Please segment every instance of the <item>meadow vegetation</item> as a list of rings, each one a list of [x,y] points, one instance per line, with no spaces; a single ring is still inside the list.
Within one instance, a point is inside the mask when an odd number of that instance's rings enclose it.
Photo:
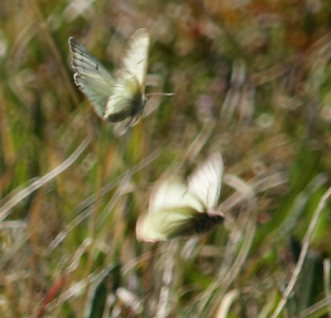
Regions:
[[[56,1],[0,1],[0,317],[200,317],[331,317],[331,283],[330,279],[331,231],[329,196],[331,160],[331,2],[319,0],[295,1],[286,0],[230,1],[178,1],[62,0]],[[86,99],[74,85],[68,46],[69,35],[81,41],[110,71],[119,65],[127,37],[140,27],[148,28],[151,38],[146,92],[174,92],[173,97],[151,96],[140,121],[123,136],[115,136],[112,124],[99,119]],[[203,235],[157,243],[137,242],[135,231],[136,219],[147,210],[150,192],[157,180],[166,173],[175,172],[186,176],[210,154],[216,150],[222,154],[225,170],[219,208],[225,216],[225,223]]]

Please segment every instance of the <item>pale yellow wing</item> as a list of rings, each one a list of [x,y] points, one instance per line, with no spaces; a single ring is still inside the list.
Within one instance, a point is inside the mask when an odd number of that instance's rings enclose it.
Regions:
[[[104,119],[115,122],[129,118],[129,124],[134,122],[142,113],[145,103],[144,91],[147,66],[149,43],[149,35],[146,29],[139,29],[129,38],[125,54],[122,61],[122,67],[117,71],[116,80],[112,93],[109,97],[104,115]]]
[[[114,122],[122,121],[127,118],[129,118],[129,121],[134,117],[139,115],[142,111],[144,106],[144,102],[142,92],[141,94],[140,86],[135,76],[130,73],[126,71],[121,71],[118,75],[114,84],[112,94],[109,96],[104,115],[104,119]]]
[[[123,70],[128,72],[135,76],[140,86],[144,89],[145,85],[145,80],[147,68],[149,46],[150,42],[150,38],[148,33],[146,29],[142,28],[134,32],[128,40],[126,51],[122,62],[122,66],[121,70]]]
[[[188,236],[202,233],[210,230],[215,226],[223,222],[223,216],[218,214],[201,213],[190,207],[175,207],[158,211],[157,213],[148,213],[139,217],[136,227],[136,234],[138,239],[142,241],[152,242],[159,241],[163,241],[182,236]]]
[[[223,161],[221,155],[218,153],[213,153],[208,159],[195,169],[195,170],[189,178],[188,183],[188,188],[190,193],[198,198],[204,204],[207,209],[212,209],[217,205],[219,198],[221,189],[221,185],[223,172]]]
[[[174,177],[169,178],[165,178],[157,182],[151,194],[148,211],[151,213],[158,213],[158,211],[170,208],[183,207],[189,207],[194,209],[199,212],[202,212],[204,208],[202,203],[200,201],[195,195],[190,192],[186,184],[181,179]]]
[[[136,227],[136,231],[137,239],[143,241],[149,242],[164,241],[170,239],[174,237],[188,234],[192,232],[191,227],[192,219],[195,214],[201,214],[194,209],[187,207],[168,208],[163,210],[160,210],[156,213],[148,213],[139,217]]]

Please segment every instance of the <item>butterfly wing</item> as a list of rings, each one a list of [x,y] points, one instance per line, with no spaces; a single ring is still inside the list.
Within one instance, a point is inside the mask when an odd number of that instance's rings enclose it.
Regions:
[[[111,95],[108,99],[104,115],[104,119],[113,122],[117,122],[122,121],[128,118],[128,122],[124,125],[129,125],[130,123],[135,121],[134,118],[139,118],[140,115],[144,106],[144,102],[142,93],[138,82],[135,76],[130,73],[126,71],[119,72],[115,82],[113,86],[113,90]]]
[[[221,189],[221,183],[223,172],[223,161],[221,155],[218,153],[214,153],[203,163],[197,168],[189,178],[188,183],[188,188],[190,192],[200,199],[208,210],[213,208],[217,205]]]
[[[191,225],[191,221],[196,214],[203,214],[199,212],[204,207],[195,196],[188,192],[188,187],[181,179],[172,177],[174,178],[166,178],[157,183],[152,192],[147,213],[139,217],[136,228],[137,237],[139,240],[151,242],[167,240],[176,236],[185,235],[192,231]]]
[[[104,116],[106,106],[113,89],[114,81],[113,77],[111,75],[102,64],[95,59],[77,40],[70,36],[69,41],[69,46],[72,56],[72,65],[74,72],[74,82],[90,101],[96,112],[100,117]]]
[[[136,227],[136,233],[138,240],[149,242],[164,241],[172,238],[178,236],[190,234],[191,230],[190,228],[191,223],[190,221],[196,213],[200,215],[203,213],[196,212],[196,210],[192,208],[188,207],[178,207],[176,208],[169,208],[161,210],[156,213],[148,213],[139,217]]]
[[[132,74],[137,80],[143,91],[144,90],[146,74],[147,69],[148,53],[150,41],[149,35],[146,29],[142,28],[134,32],[128,40],[126,52],[123,59],[122,65],[122,69]]]
[[[171,208],[184,207],[189,207],[194,209],[199,212],[203,210],[203,206],[200,201],[195,195],[190,193],[187,186],[183,181],[178,178],[173,177],[171,178],[166,178],[162,180],[157,183],[152,191],[148,209],[150,213],[158,213],[158,211]]]
[[[122,67],[118,72],[112,94],[110,96],[108,100],[104,117],[107,120],[115,122],[129,118],[129,121],[125,123],[125,127],[136,121],[140,116],[145,104],[144,90],[149,46],[149,35],[146,29],[139,29],[129,38],[126,51],[122,63]]]
[[[163,241],[181,236],[188,236],[205,232],[211,230],[214,226],[223,222],[223,216],[214,214],[212,215],[205,213],[201,213],[190,207],[186,206],[187,207],[179,207],[169,208],[161,210],[156,213],[148,213],[139,217],[136,227],[136,234],[138,239],[142,241],[152,242],[159,241]]]

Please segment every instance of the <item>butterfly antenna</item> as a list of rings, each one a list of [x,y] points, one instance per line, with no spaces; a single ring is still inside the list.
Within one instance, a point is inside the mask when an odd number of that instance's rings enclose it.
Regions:
[[[155,96],[173,96],[176,94],[174,93],[168,93],[156,92],[154,93],[148,93],[147,92],[146,97]]]

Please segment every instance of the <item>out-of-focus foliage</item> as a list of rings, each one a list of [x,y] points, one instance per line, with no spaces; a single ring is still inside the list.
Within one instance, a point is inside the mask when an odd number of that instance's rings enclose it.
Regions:
[[[291,277],[303,244],[303,239],[316,208],[330,183],[331,153],[331,2],[319,0],[293,1],[288,0],[162,1],[61,0],[57,1],[15,0],[0,2],[0,280],[0,317],[156,317],[270,317],[275,310]],[[156,244],[136,242],[135,224],[139,215],[146,211],[151,188],[161,175],[173,170],[188,175],[210,152],[220,151],[226,165],[220,208],[226,216],[226,224],[205,235]],[[99,120],[84,96],[74,87],[67,43],[69,36],[73,35],[112,71],[121,60],[126,38],[140,27],[148,28],[152,40],[148,67],[147,92],[175,92],[174,97],[150,96],[144,117],[123,137],[114,136],[111,124]],[[331,315],[330,272],[331,237],[329,208],[325,208],[321,214],[305,261],[298,276],[294,289],[281,312],[281,317],[319,317]],[[90,143],[77,160],[73,160],[64,172],[48,179],[37,179],[62,164],[86,138]]]

